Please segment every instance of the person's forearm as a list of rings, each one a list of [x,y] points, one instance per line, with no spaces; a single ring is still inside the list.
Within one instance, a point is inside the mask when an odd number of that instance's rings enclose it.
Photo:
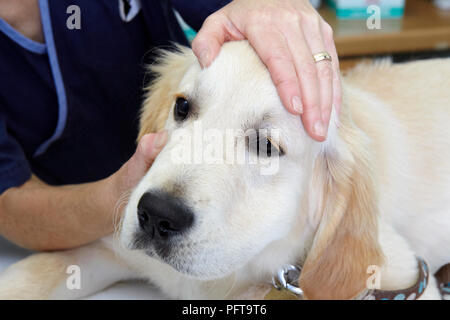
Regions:
[[[0,234],[11,241],[21,246],[36,250],[54,250],[71,248],[88,243],[112,232],[114,227],[114,218],[113,211],[117,197],[111,192],[112,178],[109,178],[95,182],[77,185],[55,186],[46,185],[35,178],[32,179],[19,188],[11,188],[5,191],[0,197]]]

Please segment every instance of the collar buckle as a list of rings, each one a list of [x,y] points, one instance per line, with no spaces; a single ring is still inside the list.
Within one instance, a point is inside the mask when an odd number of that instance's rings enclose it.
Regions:
[[[300,299],[304,298],[303,297],[303,290],[299,287],[293,284],[293,283],[297,284],[299,278],[301,273],[301,268],[290,264],[285,264],[287,265],[282,266],[272,278],[272,282],[274,287],[278,290],[283,290],[281,289],[287,290],[295,295]]]

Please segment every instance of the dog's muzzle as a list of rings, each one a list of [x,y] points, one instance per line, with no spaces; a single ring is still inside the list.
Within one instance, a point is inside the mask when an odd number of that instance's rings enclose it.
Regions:
[[[194,215],[188,206],[180,199],[174,197],[167,193],[160,191],[152,191],[144,194],[141,198],[138,204],[137,211],[140,230],[137,240],[141,245],[142,250],[142,244],[148,244],[155,248],[157,252],[164,255],[168,253],[173,239],[179,237],[189,229],[193,225]]]

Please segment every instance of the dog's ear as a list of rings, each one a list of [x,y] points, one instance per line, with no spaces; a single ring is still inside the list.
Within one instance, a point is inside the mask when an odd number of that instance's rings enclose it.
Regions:
[[[145,134],[162,130],[164,126],[172,106],[175,100],[176,91],[183,77],[187,70],[195,61],[195,57],[190,48],[178,46],[174,50],[170,51],[166,50],[161,50],[157,55],[156,62],[149,67],[149,71],[154,77],[152,81],[146,89],[146,97],[141,110],[140,121],[140,128],[138,136],[138,141]]]
[[[382,252],[378,242],[377,215],[378,217],[377,196],[372,176],[370,157],[370,142],[364,132],[358,129],[343,109],[341,113],[340,125],[334,141],[325,146],[316,160],[313,175],[312,186],[313,190],[319,190],[319,203],[316,214],[320,217],[320,222],[309,253],[304,264],[299,282],[300,286],[304,291],[307,299],[347,299],[354,298],[366,288],[366,283],[368,276],[367,271],[368,265],[376,265],[381,266],[383,259]]]

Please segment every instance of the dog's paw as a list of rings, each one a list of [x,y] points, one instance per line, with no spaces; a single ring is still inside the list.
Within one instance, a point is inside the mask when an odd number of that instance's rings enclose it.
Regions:
[[[65,266],[64,261],[54,254],[40,253],[31,256],[10,266],[7,270],[0,274],[0,300],[18,300],[29,299],[33,300],[48,299],[56,288],[64,281],[65,273]]]

